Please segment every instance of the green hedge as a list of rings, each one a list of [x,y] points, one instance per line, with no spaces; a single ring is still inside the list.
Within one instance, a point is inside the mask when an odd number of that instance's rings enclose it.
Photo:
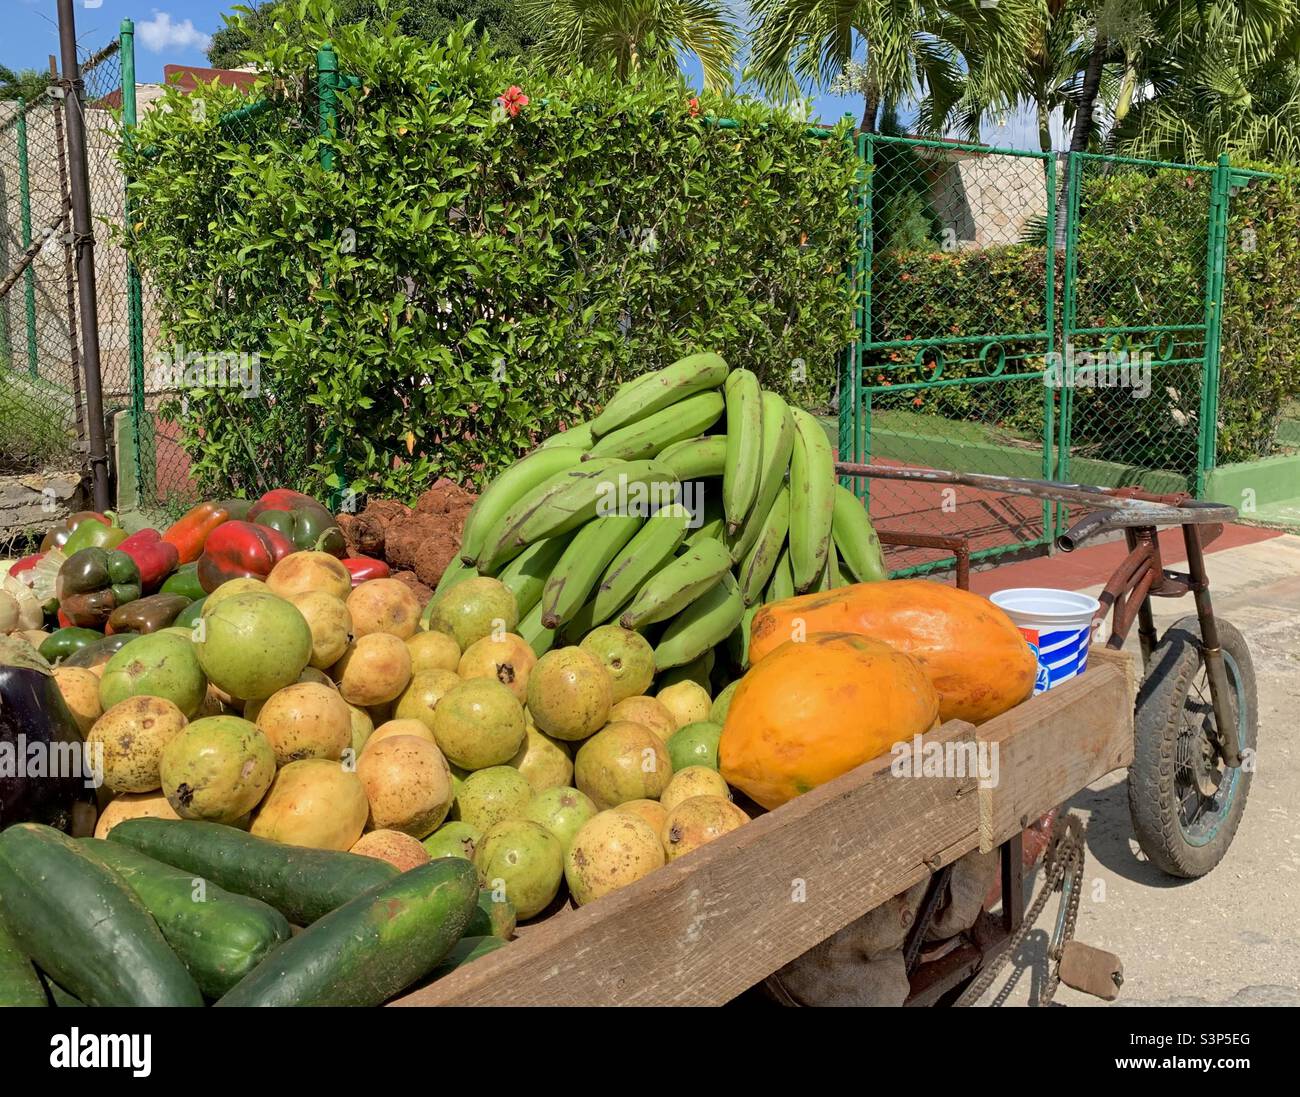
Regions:
[[[1296,174],[1256,180],[1231,198],[1227,243],[1217,456],[1220,464],[1277,453],[1284,407],[1300,393],[1300,187]],[[1204,315],[1203,288],[1210,174],[1168,170],[1096,170],[1083,180],[1078,248],[1078,324],[1097,327],[1201,323]],[[932,244],[876,254],[873,287],[873,340],[881,341],[1038,331],[1045,329],[1045,248],[1024,244],[943,253]],[[1109,461],[1192,473],[1196,467],[1200,380],[1199,367],[1177,364],[1154,368],[1152,397],[1135,401],[1125,390],[1075,390],[1072,436],[1074,451]],[[990,424],[1028,441],[1041,439],[1044,408],[1042,385],[1029,381],[919,389],[902,387],[932,377],[932,364],[914,369],[909,351],[874,352],[864,363],[865,382],[899,390],[874,395],[874,407],[904,409]],[[1007,374],[1043,369],[1043,343],[1004,340]],[[943,378],[977,377],[989,371],[971,359],[972,347],[960,344],[947,352]],[[1186,335],[1176,335],[1174,357],[1198,355],[1201,348]],[[1058,324],[1065,256],[1058,255],[1055,320]]]
[[[587,416],[621,380],[697,349],[715,349],[795,400],[823,405],[834,390],[839,354],[853,330],[844,276],[855,236],[849,192],[855,168],[846,132],[815,140],[788,114],[742,100],[699,99],[678,83],[619,84],[603,73],[582,70],[554,79],[529,72],[456,34],[439,46],[404,38],[393,26],[325,26],[307,5],[260,49],[258,91],[276,103],[271,111],[220,125],[217,117],[247,101],[218,87],[168,96],[143,119],[128,164],[133,211],[130,250],[159,294],[165,338],[188,349],[261,354],[260,398],[246,401],[228,390],[191,387],[180,415],[196,484],[202,491],[255,491],[258,474],[316,490],[347,485],[410,498],[438,475],[479,483],[541,436]],[[328,36],[356,87],[341,90],[333,172],[321,169],[314,86],[315,49]],[[530,99],[513,117],[496,100],[514,85]],[[735,118],[738,128],[714,126],[707,115]]]

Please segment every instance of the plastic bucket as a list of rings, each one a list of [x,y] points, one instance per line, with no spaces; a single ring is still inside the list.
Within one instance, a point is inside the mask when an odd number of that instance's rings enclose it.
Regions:
[[[1039,667],[1034,693],[1039,694],[1086,671],[1092,621],[1100,608],[1100,602],[1088,595],[1052,588],[1013,588],[991,594],[990,600],[1007,614],[1017,626],[1036,657]]]

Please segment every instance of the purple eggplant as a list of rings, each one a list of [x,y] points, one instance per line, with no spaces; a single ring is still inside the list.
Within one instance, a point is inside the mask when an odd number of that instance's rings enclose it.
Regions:
[[[0,830],[20,822],[39,822],[78,836],[92,833],[96,815],[95,789],[87,785],[81,735],[47,663],[26,641],[0,635]]]

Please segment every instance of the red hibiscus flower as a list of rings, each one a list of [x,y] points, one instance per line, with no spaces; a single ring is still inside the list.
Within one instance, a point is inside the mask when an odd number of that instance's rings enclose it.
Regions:
[[[698,97],[692,96],[688,101],[688,114],[692,117],[698,116],[700,112],[699,102]]]
[[[519,86],[512,85],[496,100],[508,113],[512,117],[517,116],[522,108],[530,102],[529,98]]]

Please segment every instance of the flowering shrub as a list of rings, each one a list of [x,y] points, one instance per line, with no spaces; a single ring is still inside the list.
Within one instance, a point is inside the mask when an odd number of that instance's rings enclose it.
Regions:
[[[853,155],[844,133],[816,141],[790,116],[755,103],[694,97],[677,82],[617,83],[607,73],[584,70],[550,79],[497,59],[457,34],[434,46],[404,37],[391,25],[328,26],[304,3],[259,50],[257,95],[271,99],[270,110],[217,120],[248,101],[233,90],[207,86],[187,98],[174,90],[144,118],[128,164],[133,217],[132,254],[159,293],[165,335],[185,347],[260,354],[262,400],[196,390],[176,410],[199,489],[212,493],[254,490],[260,468],[309,491],[348,486],[411,498],[438,475],[480,483],[543,435],[586,417],[626,378],[706,347],[759,372],[766,384],[810,406],[829,402],[852,321],[844,274],[854,244]],[[337,130],[320,137],[315,74],[316,48],[329,37],[346,84],[337,91]],[[711,125],[711,115],[736,118],[738,129]]]

